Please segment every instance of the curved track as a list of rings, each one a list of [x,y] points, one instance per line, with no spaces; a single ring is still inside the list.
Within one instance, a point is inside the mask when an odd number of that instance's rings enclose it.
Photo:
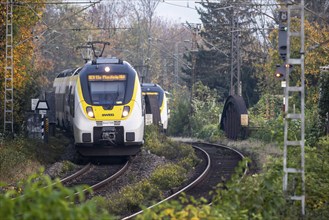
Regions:
[[[231,148],[224,145],[213,144],[202,142],[184,142],[192,145],[196,149],[197,153],[202,159],[202,161],[198,168],[193,180],[184,186],[180,190],[161,201],[147,208],[150,209],[164,202],[174,198],[178,196],[184,192],[188,196],[192,196],[197,199],[202,197],[207,198],[210,202],[209,192],[213,190],[220,183],[227,181],[235,171],[236,167],[238,166],[239,162],[243,160],[244,156],[236,150]],[[131,219],[136,216],[142,213],[144,211],[140,211],[129,216],[123,218],[123,220]],[[247,171],[247,165],[244,173],[245,175]]]
[[[79,185],[86,185],[91,186],[85,189],[84,188],[84,192],[90,189],[94,190],[95,191],[117,178],[124,173],[127,169],[130,163],[128,160],[124,165],[96,165],[88,164],[80,170],[73,174],[63,179],[61,179],[61,181],[65,186],[70,187],[76,186]]]
[[[231,178],[231,175],[235,173],[237,168],[239,164],[244,158],[243,154],[236,150],[227,146],[218,144],[213,144],[202,142],[194,142],[190,143],[195,147],[198,147],[205,151],[209,155],[210,159],[209,163],[210,163],[208,172],[206,177],[202,179],[196,187],[191,188],[185,193],[189,196],[192,196],[197,199],[202,197],[207,199],[208,201],[212,201],[211,195],[210,197],[209,192],[215,190],[219,183],[223,184]],[[246,174],[247,170],[246,168],[243,174]],[[247,163],[246,166],[247,169]]]

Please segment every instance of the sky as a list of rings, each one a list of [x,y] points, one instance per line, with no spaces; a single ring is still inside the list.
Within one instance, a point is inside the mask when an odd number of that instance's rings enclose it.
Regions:
[[[196,10],[194,6],[200,7],[200,4],[194,2],[202,1],[200,0],[160,0],[155,12],[157,16],[179,23],[185,23],[186,21],[190,23],[201,23],[201,20],[199,19],[199,15]],[[82,2],[88,5],[89,0],[64,0],[64,2]],[[90,2],[93,2],[97,0],[95,0],[90,0]]]
[[[201,5],[194,2],[196,1],[192,0],[161,0],[155,11],[158,16],[179,23],[185,23],[186,21],[190,23],[201,23],[200,18],[199,20],[199,15],[195,9],[195,5],[199,7]]]

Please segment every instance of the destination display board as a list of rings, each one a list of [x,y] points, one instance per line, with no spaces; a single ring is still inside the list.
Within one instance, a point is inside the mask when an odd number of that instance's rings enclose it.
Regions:
[[[124,74],[122,74],[108,75],[98,74],[96,75],[88,75],[88,81],[122,81],[126,80],[126,75]]]
[[[159,95],[159,93],[157,92],[142,92],[142,95]]]

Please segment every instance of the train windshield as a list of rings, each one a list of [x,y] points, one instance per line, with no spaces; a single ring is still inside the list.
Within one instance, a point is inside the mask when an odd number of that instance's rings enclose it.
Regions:
[[[143,95],[151,96],[156,97],[156,98],[158,102],[160,108],[162,104],[162,100],[158,92],[144,92]]]
[[[125,81],[93,81],[89,82],[90,92],[92,104],[97,105],[109,105],[122,104],[124,100],[125,94]]]

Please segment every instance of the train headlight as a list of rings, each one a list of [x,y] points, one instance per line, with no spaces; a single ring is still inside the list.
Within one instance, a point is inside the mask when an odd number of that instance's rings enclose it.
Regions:
[[[94,118],[94,114],[93,110],[91,106],[87,106],[86,109],[87,115],[92,118]]]
[[[104,72],[110,72],[110,67],[106,66],[104,70],[106,71]]]
[[[128,116],[130,111],[130,107],[128,106],[124,106],[123,112],[122,113],[122,117],[127,117]]]

